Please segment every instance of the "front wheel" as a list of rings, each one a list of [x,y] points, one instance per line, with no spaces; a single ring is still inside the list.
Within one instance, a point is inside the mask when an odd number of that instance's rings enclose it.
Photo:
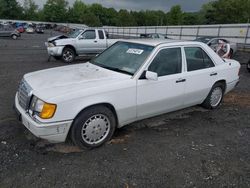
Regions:
[[[208,109],[214,109],[218,107],[220,105],[223,98],[225,87],[223,83],[216,83],[212,88],[204,102],[203,101],[202,106]]]
[[[106,142],[106,141],[110,140],[115,130],[116,126],[116,121],[113,112],[108,108],[104,106],[95,106],[87,109],[80,113],[73,123],[71,131],[71,138],[74,143],[80,147],[95,148],[100,146]]]
[[[63,49],[63,51],[61,59],[66,63],[71,63],[74,61],[76,54],[75,56],[75,52],[72,48],[66,47]]]

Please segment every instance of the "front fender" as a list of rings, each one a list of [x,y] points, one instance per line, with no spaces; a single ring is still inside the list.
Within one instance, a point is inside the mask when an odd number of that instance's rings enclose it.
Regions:
[[[67,38],[69,39],[64,39],[56,40],[56,45],[59,46],[64,46],[68,45],[75,46],[76,42],[76,41],[77,40],[73,39],[69,38],[71,39]]]

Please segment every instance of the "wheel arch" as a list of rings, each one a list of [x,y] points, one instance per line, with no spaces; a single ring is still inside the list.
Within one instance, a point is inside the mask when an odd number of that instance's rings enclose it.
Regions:
[[[102,103],[93,104],[85,107],[77,113],[77,114],[74,118],[70,128],[68,132],[67,139],[71,136],[69,136],[70,134],[68,133],[70,133],[73,126],[72,126],[77,118],[78,117],[80,116],[82,112],[90,108],[92,108],[98,106],[102,106],[106,107],[111,110],[114,115],[116,123],[116,127],[118,127],[119,122],[117,113],[115,107],[111,104],[106,102],[102,102]]]
[[[224,94],[227,88],[225,87],[227,87],[226,84],[226,80],[225,79],[221,79],[221,80],[216,81],[213,86],[218,83],[219,83],[223,84],[224,88],[223,89]]]
[[[18,39],[18,35],[14,33],[13,34],[12,32],[11,37],[16,36]]]
[[[63,50],[66,48],[72,48],[70,49],[74,50],[75,54],[78,55],[76,50],[74,46],[69,44],[68,44],[64,46]]]

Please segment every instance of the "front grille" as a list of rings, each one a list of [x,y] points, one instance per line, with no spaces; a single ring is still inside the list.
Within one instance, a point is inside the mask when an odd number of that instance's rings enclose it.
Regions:
[[[25,110],[29,109],[28,108],[29,103],[30,101],[31,93],[32,89],[24,79],[23,78],[19,86],[18,93],[18,100],[21,107]]]

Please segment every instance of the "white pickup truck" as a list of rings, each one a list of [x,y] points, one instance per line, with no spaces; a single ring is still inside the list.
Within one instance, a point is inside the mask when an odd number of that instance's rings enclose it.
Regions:
[[[49,38],[48,40],[49,41],[44,44],[47,46],[47,49],[49,56],[53,56],[54,58],[59,60],[60,59],[67,63],[72,63],[74,60],[76,56],[87,55],[91,55],[98,54],[117,41],[116,39],[108,39],[108,35],[106,31],[102,29],[97,29],[87,28],[89,29],[80,30],[76,30],[71,33],[67,36],[63,35]]]
[[[195,105],[202,104],[205,108],[213,109],[219,106],[225,94],[233,89],[239,81],[240,64],[234,60],[220,58],[208,45],[198,42],[189,42],[146,40],[118,41],[98,56],[86,63],[43,70],[24,75],[15,98],[15,105],[22,123],[36,136],[54,142],[64,142],[69,136],[78,146],[97,147],[110,139],[116,129],[135,121]]]

